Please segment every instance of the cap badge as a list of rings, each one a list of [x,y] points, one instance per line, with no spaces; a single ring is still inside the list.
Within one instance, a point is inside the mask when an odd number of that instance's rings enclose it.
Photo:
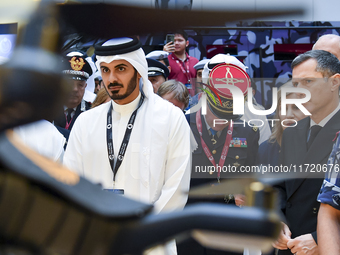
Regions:
[[[247,90],[250,85],[250,79],[248,75],[244,70],[237,66],[232,64],[223,63],[215,65],[209,75],[208,85],[210,85],[205,88],[210,92],[214,93],[207,93],[208,95],[207,100],[211,109],[215,115],[221,118],[226,118],[230,116],[232,117],[234,105],[233,106],[234,89],[238,89],[243,95],[243,99],[245,99]]]
[[[229,67],[226,68],[225,78],[215,78],[216,81],[219,81],[224,82],[229,85],[233,85],[234,87],[235,83],[239,83],[239,82],[241,83],[246,82],[242,79],[238,79],[234,78],[232,73],[231,72]]]
[[[232,93],[224,86],[227,85],[236,86],[240,88],[244,95],[247,91],[247,88],[250,87],[250,82],[249,77],[242,69],[237,66],[236,66],[229,64],[220,64],[216,66],[215,66],[209,75],[211,85],[214,87],[226,97],[231,99],[232,97]]]
[[[76,58],[78,57],[71,57],[73,58],[69,61],[71,65],[71,68],[76,71],[78,71],[82,70],[82,69],[85,64],[85,62],[83,58],[79,57],[79,59]]]

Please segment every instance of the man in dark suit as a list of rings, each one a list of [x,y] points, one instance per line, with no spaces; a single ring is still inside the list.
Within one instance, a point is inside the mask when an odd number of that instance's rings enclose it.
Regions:
[[[71,52],[64,57],[65,70],[63,70],[63,74],[69,79],[71,79],[73,84],[73,88],[66,102],[63,110],[59,116],[54,121],[55,126],[60,127],[59,131],[63,134],[68,132],[62,129],[71,130],[75,121],[80,114],[85,111],[91,108],[91,104],[83,99],[83,98],[87,84],[87,79],[91,76],[93,72],[91,66],[83,53],[77,52]]]
[[[340,184],[339,171],[338,173],[339,160],[337,156],[339,153],[340,144],[339,135],[338,136],[328,161],[329,166],[322,187],[318,196],[318,201],[321,203],[318,215],[317,231],[318,233],[318,245],[320,254],[340,254],[340,245],[339,241],[340,237],[340,230],[339,232],[340,223],[339,190]],[[340,36],[332,34],[327,34],[320,37],[313,47],[313,50],[318,49],[327,51],[335,55],[340,61]]]
[[[300,55],[292,62],[293,85],[297,87],[309,90],[311,94],[311,99],[303,105],[311,114],[311,116],[299,121],[296,127],[286,129],[283,134],[280,159],[284,165],[295,166],[298,170],[300,165],[311,164],[309,169],[302,168],[302,170],[308,172],[313,164],[317,167],[323,166],[327,161],[329,155],[332,149],[332,141],[340,127],[339,97],[340,73],[340,62],[334,55],[328,52],[320,50],[313,50]],[[280,249],[279,254],[319,254],[317,243],[316,227],[319,204],[316,199],[322,184],[323,179],[313,178],[310,174],[305,178],[286,180],[278,187],[282,201],[281,202],[281,208],[286,217],[288,226],[284,224],[283,229],[274,247]]]

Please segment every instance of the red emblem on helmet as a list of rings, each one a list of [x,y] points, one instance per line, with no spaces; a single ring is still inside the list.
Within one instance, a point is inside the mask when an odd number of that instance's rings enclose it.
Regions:
[[[232,94],[226,85],[237,86],[242,92],[244,96],[247,92],[248,87],[251,87],[251,82],[248,74],[244,70],[239,67],[235,65],[231,64],[222,63],[214,67],[210,73],[209,76],[210,85],[214,87],[217,91],[220,96],[231,99],[232,98]]]

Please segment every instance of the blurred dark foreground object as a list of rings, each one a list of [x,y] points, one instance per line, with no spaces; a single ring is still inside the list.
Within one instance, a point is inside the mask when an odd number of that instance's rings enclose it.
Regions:
[[[273,9],[252,11],[248,10],[214,11],[179,10],[169,9],[160,9],[131,6],[124,6],[124,0],[121,5],[117,4],[110,4],[108,0],[100,4],[101,0],[94,0],[92,1],[86,1],[82,4],[67,4],[58,6],[61,17],[78,32],[97,37],[109,39],[115,37],[143,35],[162,32],[166,33],[175,31],[179,29],[194,27],[224,26],[227,22],[243,20],[252,20],[267,17],[274,17],[292,14],[298,15],[303,13],[301,9],[294,8],[288,9]],[[89,18],[94,13],[101,13],[94,19]]]
[[[17,126],[42,119],[53,120],[58,109],[62,108],[64,101],[73,87],[63,79],[61,74],[62,68],[60,53],[62,38],[62,32],[64,28],[63,22],[59,20],[58,10],[55,5],[42,1],[37,11],[32,16],[28,24],[19,31],[16,46],[9,61],[0,66],[0,131]]]
[[[17,43],[11,58],[5,65],[0,66],[0,131],[44,118],[50,120],[54,119],[56,110],[63,105],[63,101],[72,87],[62,80],[61,75],[60,55],[65,37],[71,33],[80,33],[80,37],[84,36],[94,38],[108,39],[116,37],[139,35],[155,32],[169,31],[191,26],[208,26],[219,25],[223,26],[226,22],[234,20],[248,19],[285,14],[301,13],[301,10],[271,10],[263,12],[237,11],[227,12],[167,10],[99,3],[95,0],[91,3],[81,4],[72,3],[68,4],[58,4],[47,0],[41,2],[25,27],[19,31]],[[92,13],[102,13],[97,17],[91,20]],[[71,47],[72,43],[66,47]]]
[[[63,101],[70,88],[61,77],[60,54],[63,36],[69,31],[79,31],[89,36],[108,37],[127,36],[202,25],[223,25],[228,21],[254,18],[288,13],[285,11],[260,13],[242,12],[200,12],[170,11],[105,4],[71,5],[59,5],[51,4],[47,1],[42,1],[24,30],[20,31],[16,48],[9,62],[0,67],[0,254],[20,254],[24,253],[39,254],[93,255],[110,254],[139,254],[147,248],[162,243],[179,235],[184,236],[191,234],[201,243],[212,248],[229,249],[242,251],[244,247],[270,250],[272,242],[278,234],[281,226],[279,217],[272,211],[260,207],[243,209],[222,205],[203,204],[188,207],[183,211],[157,215],[151,215],[152,206],[131,200],[122,196],[102,191],[100,187],[89,182],[59,165],[40,156],[16,141],[12,134],[5,134],[4,130],[40,119],[53,119],[56,109],[63,105]],[[95,19],[89,19],[87,13],[102,13]],[[170,22],[176,14],[176,22]],[[149,17],[154,17],[157,22],[152,21]],[[121,23],[123,19],[128,22]]]
[[[0,247],[4,250],[14,248],[28,251],[34,254],[53,254],[57,253],[73,255],[128,254],[141,254],[144,249],[164,242],[178,236],[182,238],[191,234],[197,240],[205,246],[223,249],[230,249],[242,251],[244,247],[257,248],[266,251],[270,250],[272,241],[277,237],[281,226],[280,219],[274,212],[260,208],[241,208],[225,205],[203,204],[188,207],[182,211],[155,215],[151,214],[152,206],[131,200],[123,196],[104,191],[97,185],[95,185],[57,164],[48,160],[21,144],[12,133],[1,133],[0,140],[0,160],[1,164],[0,179]]]

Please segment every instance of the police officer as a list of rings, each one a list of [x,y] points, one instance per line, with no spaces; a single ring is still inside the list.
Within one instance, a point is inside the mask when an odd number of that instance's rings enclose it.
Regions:
[[[147,58],[148,68],[148,78],[150,82],[151,82],[153,87],[154,93],[157,93],[158,89],[162,83],[166,81],[169,75],[169,71],[167,67],[163,64],[155,59]]]
[[[156,51],[152,51],[146,55],[146,58],[150,58],[156,60],[160,62],[166,66],[168,67],[169,71],[171,71],[170,68],[168,58],[169,53],[165,51],[159,50],[154,50]]]
[[[205,64],[211,60],[209,59],[202,59],[204,60],[200,60],[194,67],[196,70],[195,90],[195,95],[203,91],[201,90],[203,85],[202,84],[202,74]]]
[[[93,71],[91,65],[90,65],[86,55],[80,52],[75,51],[69,53],[65,56],[63,60],[65,68],[63,71],[63,75],[67,78],[71,80],[71,84],[74,86],[64,106],[64,109],[59,116],[54,121],[55,126],[60,127],[59,131],[62,129],[71,130],[75,121],[80,114],[85,111],[91,108],[91,103],[87,102],[83,98],[87,84],[87,79],[92,75]]]

